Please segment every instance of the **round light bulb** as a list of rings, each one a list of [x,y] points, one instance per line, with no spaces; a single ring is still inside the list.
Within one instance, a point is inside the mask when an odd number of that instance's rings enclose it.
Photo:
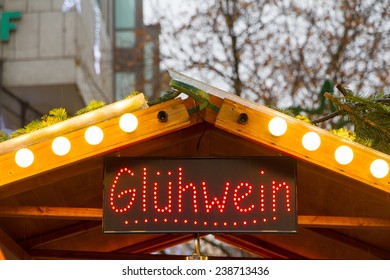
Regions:
[[[274,136],[278,136],[276,137],[283,135],[287,130],[287,124],[285,120],[283,118],[279,117],[273,117],[275,118],[271,119],[268,125],[269,132]]]
[[[321,139],[319,135],[317,133],[313,132],[308,132],[303,136],[302,140],[302,144],[305,149],[310,151],[314,151],[318,149],[321,143]]]
[[[381,178],[383,178],[388,175],[389,171],[389,166],[387,162],[385,160],[381,159],[377,159],[373,161],[370,166],[370,171],[373,176],[380,179]]]
[[[337,148],[334,155],[336,160],[339,164],[346,165],[350,163],[353,160],[354,154],[351,148],[347,146],[341,146]]]
[[[86,131],[84,137],[88,144],[93,145],[97,145],[101,143],[104,137],[104,133],[103,133],[102,129],[96,126],[90,126]]]
[[[121,129],[125,132],[132,132],[136,129],[138,125],[138,121],[136,116],[135,115],[130,113],[125,113],[127,114],[122,115],[119,121],[119,125]]]
[[[70,142],[66,137],[61,136],[56,138],[55,138],[52,143],[52,149],[55,154],[59,156],[63,156],[69,153],[71,147],[71,143]]]
[[[21,148],[23,149],[18,150],[15,155],[15,160],[17,165],[24,168],[28,167],[33,163],[34,159],[34,155],[31,150],[30,150],[26,148]]]

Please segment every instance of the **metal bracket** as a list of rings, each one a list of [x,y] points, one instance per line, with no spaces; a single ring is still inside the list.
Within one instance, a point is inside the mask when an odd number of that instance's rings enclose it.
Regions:
[[[201,255],[200,244],[200,239],[199,234],[195,234],[194,241],[194,254],[192,256],[188,256],[187,255],[186,260],[208,260],[208,256],[203,256]]]

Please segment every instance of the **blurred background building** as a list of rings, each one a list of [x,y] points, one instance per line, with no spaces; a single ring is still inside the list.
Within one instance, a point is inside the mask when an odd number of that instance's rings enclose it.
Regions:
[[[47,113],[53,108],[64,107],[70,115],[88,104],[92,99],[109,103],[119,100],[135,90],[145,93],[148,98],[152,99],[160,95],[159,50],[158,38],[160,30],[159,25],[145,26],[143,22],[143,0],[87,0],[77,1],[55,0],[2,0],[0,4],[1,21],[0,64],[0,129],[11,131],[21,127]],[[94,48],[97,30],[101,55],[100,63],[100,73],[96,72],[94,66]],[[72,3],[80,2],[80,10],[74,6],[66,12],[61,10],[65,2]],[[100,9],[97,14],[96,7]]]
[[[159,43],[160,25],[155,25],[145,26],[143,19],[143,0],[115,0],[114,21],[113,19],[114,33],[114,64],[115,86],[115,99],[121,99],[129,94],[129,90],[137,90],[144,93],[149,98],[154,98],[159,95],[160,87],[160,71],[158,66],[160,61],[159,52]]]

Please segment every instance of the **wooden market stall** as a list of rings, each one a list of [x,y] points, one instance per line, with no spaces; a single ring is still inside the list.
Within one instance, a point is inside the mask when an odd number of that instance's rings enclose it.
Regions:
[[[148,107],[142,94],[115,103],[29,134],[0,143],[0,258],[7,259],[153,259],[185,258],[182,256],[151,255],[151,253],[193,239],[193,234],[154,233],[150,234],[104,234],[102,229],[104,157],[208,157],[287,156],[297,159],[297,233],[261,233],[215,234],[216,238],[262,258],[271,259],[390,259],[390,176],[388,170],[390,156],[337,136],[319,128],[260,105],[242,99],[199,82],[197,86],[209,93],[208,106],[200,111],[193,98],[178,98]],[[119,123],[122,115],[130,112],[137,117],[138,125],[134,131],[127,132],[120,128]],[[52,149],[53,140],[62,135],[69,140],[69,150],[57,156]],[[85,132],[90,127],[100,128],[102,138],[95,143],[89,144],[85,139]],[[270,133],[269,124],[276,116],[285,126],[285,131]],[[20,157],[28,161],[17,164],[15,158],[20,156],[20,149],[28,154]],[[167,113],[162,121],[159,111]],[[313,137],[306,141],[308,131]],[[315,141],[319,139],[319,144],[311,146]],[[334,158],[340,152],[341,158]]]

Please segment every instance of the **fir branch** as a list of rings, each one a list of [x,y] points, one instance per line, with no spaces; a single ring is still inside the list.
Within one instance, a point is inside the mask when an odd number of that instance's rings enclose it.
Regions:
[[[11,133],[11,138],[12,138],[29,133],[37,130],[43,127],[42,122],[43,121],[38,120],[34,120],[22,128],[20,128],[16,130]]]
[[[87,106],[77,111],[75,115],[77,116],[83,114],[100,108],[104,106],[106,104],[102,101],[92,100]]]
[[[339,99],[334,97],[328,93],[325,94],[325,97],[337,106],[342,114],[348,116],[355,126],[355,132],[359,143],[369,143],[373,148],[386,153],[390,153],[390,107],[374,99],[356,96],[341,86],[337,86],[344,96],[344,99]]]
[[[346,97],[353,95],[352,91],[348,89],[347,89],[340,84],[337,84],[336,87],[342,94]]]
[[[152,106],[165,102],[173,99],[180,95],[181,92],[175,89],[172,89],[168,91],[160,97],[156,99],[149,101],[148,102],[148,106]]]
[[[35,131],[40,129],[68,119],[68,115],[66,110],[63,108],[55,108],[51,110],[50,110],[48,114],[41,117],[41,120],[34,120],[22,128],[20,128],[11,133],[11,138],[12,138],[25,134]]]
[[[337,111],[332,113],[331,113],[322,117],[312,121],[312,124],[316,124],[324,122],[338,116],[342,115],[342,112],[341,111]]]
[[[385,98],[383,99],[375,99],[376,102],[382,103],[387,104],[385,103],[390,104],[390,98]]]
[[[359,119],[365,123],[366,124],[377,129],[382,132],[382,133],[388,137],[390,137],[390,132],[377,125],[376,123],[365,117],[362,117],[356,114],[356,111],[352,108],[341,102],[336,98],[327,93],[325,93],[326,98],[327,98],[343,110],[349,114],[349,115]]]
[[[8,140],[10,137],[6,131],[0,130],[0,142],[2,142]]]
[[[68,119],[68,114],[65,108],[55,108],[51,110],[50,110],[48,115],[44,115],[41,120],[45,123],[42,125],[46,126],[49,126],[56,123],[61,122],[67,119]]]
[[[133,91],[124,98],[125,99],[129,99],[139,94],[140,94],[142,93],[137,90],[135,90]]]

